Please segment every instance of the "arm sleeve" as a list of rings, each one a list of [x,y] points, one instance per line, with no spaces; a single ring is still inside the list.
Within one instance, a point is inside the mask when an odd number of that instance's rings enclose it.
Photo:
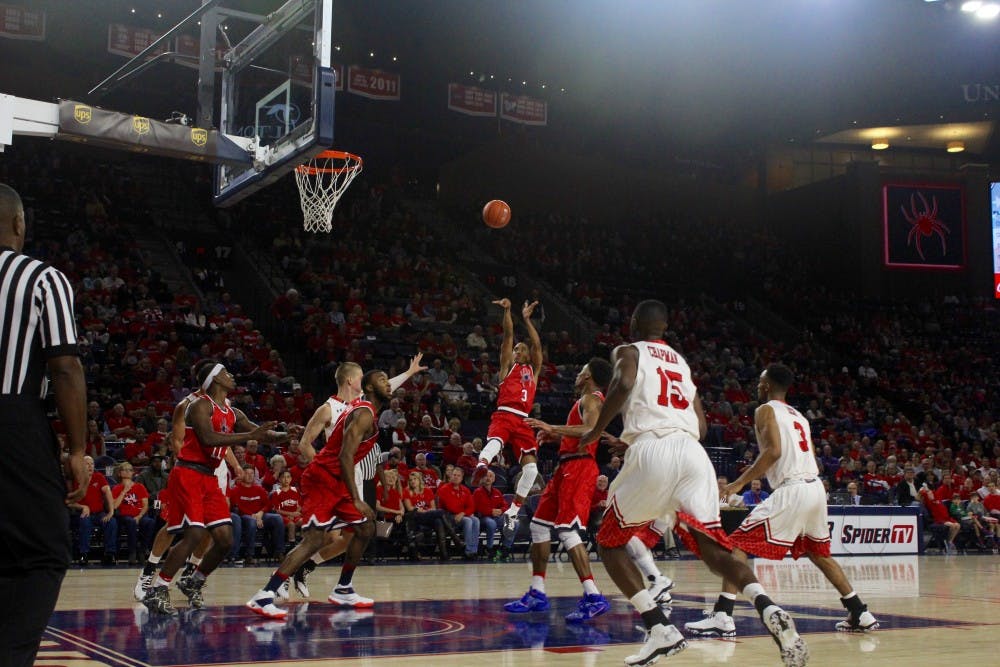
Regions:
[[[77,335],[74,317],[74,298],[72,288],[65,276],[58,269],[50,268],[41,274],[35,287],[35,305],[39,312],[40,329],[42,341],[42,347],[47,358],[68,355],[77,355]]]

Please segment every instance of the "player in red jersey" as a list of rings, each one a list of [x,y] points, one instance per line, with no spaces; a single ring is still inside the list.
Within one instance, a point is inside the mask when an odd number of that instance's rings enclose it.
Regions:
[[[177,536],[168,530],[172,522],[170,512],[169,489],[163,488],[157,498],[160,504],[159,514],[164,524],[155,536],[146,562],[140,573],[133,592],[136,600],[142,602],[151,587],[157,567]],[[171,452],[176,459],[184,442],[186,412],[188,405],[203,394],[199,388],[180,401],[174,409],[169,443]],[[205,537],[188,558],[181,579],[190,576],[201,561],[211,544],[211,533],[206,533]],[[215,365],[212,360],[203,360],[192,367],[195,377],[203,367]],[[227,449],[225,454],[226,462],[233,467],[237,467],[238,463],[231,449]]]
[[[289,552],[265,586],[247,602],[247,608],[267,618],[284,618],[288,613],[274,604],[278,591],[286,581],[324,545],[326,531],[351,526],[355,534],[349,543],[338,583],[328,598],[329,602],[346,607],[367,608],[373,606],[374,600],[357,595],[352,586],[353,574],[374,531],[374,510],[363,500],[355,479],[355,465],[364,459],[376,445],[379,435],[376,415],[391,396],[389,380],[384,371],[370,371],[362,377],[361,386],[368,400],[358,400],[351,403],[338,420],[325,446],[307,466],[301,481],[303,528],[303,539],[299,546]]]
[[[543,359],[540,338],[530,318],[539,302],[525,302],[521,310],[529,341],[514,344],[514,330],[509,299],[505,298],[492,303],[503,307],[503,339],[500,352],[500,373],[501,381],[497,401],[497,409],[492,416],[487,435],[487,441],[480,454],[480,458],[471,484],[476,487],[488,469],[489,464],[506,444],[510,444],[523,472],[515,490],[515,496],[505,515],[508,520],[513,520],[517,515],[538,475],[537,466],[537,443],[532,429],[525,421],[529,416],[533,403],[539,374]]]
[[[169,531],[182,533],[182,539],[169,553],[164,565],[143,602],[152,612],[171,615],[176,613],[169,599],[169,586],[187,558],[209,532],[214,542],[183,590],[195,606],[201,606],[201,589],[207,576],[215,569],[231,548],[233,538],[229,508],[214,472],[221,463],[230,446],[252,439],[267,443],[277,443],[287,440],[291,435],[272,431],[274,422],[256,425],[239,410],[230,406],[226,395],[237,387],[234,378],[221,363],[200,368],[197,377],[203,393],[188,404],[185,420],[185,438],[168,481],[171,506]]]
[[[560,436],[559,463],[543,493],[530,525],[531,535],[532,582],[528,591],[521,599],[503,605],[507,612],[518,613],[547,610],[550,606],[545,594],[544,581],[550,552],[551,532],[554,528],[570,559],[584,589],[584,595],[575,610],[565,617],[568,622],[581,622],[605,613],[611,607],[595,585],[589,562],[589,555],[578,531],[586,527],[590,512],[591,499],[599,472],[596,460],[597,440],[587,446],[580,447],[579,435],[593,427],[603,402],[601,390],[611,379],[611,366],[607,361],[594,357],[584,366],[576,377],[575,387],[580,396],[569,412],[566,425],[554,426],[535,419],[524,420],[529,427],[540,429],[538,439]]]
[[[319,407],[307,423],[301,439],[300,450],[310,462],[316,453],[313,443],[322,432],[324,442],[330,435],[337,420],[349,404],[362,397],[361,381],[363,373],[359,365],[352,362],[342,362],[336,369],[334,378],[337,386],[336,392]],[[297,592],[304,598],[310,598],[306,578],[317,566],[344,553],[353,533],[342,530],[331,530],[326,533],[326,544],[297,570],[292,578]],[[360,490],[364,482],[382,475],[382,450],[376,445],[367,458],[355,465],[355,482]],[[423,354],[418,352],[411,360],[406,371],[389,379],[390,389],[393,393],[411,377],[428,369],[421,364]],[[279,599],[288,599],[292,589],[288,581],[277,591]]]

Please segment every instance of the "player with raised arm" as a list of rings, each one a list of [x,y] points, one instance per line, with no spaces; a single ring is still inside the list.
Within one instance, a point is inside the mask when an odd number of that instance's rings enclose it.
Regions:
[[[500,353],[500,385],[497,400],[497,409],[492,416],[487,435],[487,441],[480,454],[480,458],[472,480],[472,486],[478,486],[490,463],[501,451],[505,443],[511,445],[515,457],[521,465],[522,473],[515,490],[515,497],[504,515],[507,523],[514,520],[537,478],[537,444],[534,433],[525,421],[531,412],[543,359],[540,338],[530,319],[538,302],[525,302],[521,311],[529,341],[515,343],[510,299],[506,298],[491,302],[503,308],[503,337]]]
[[[245,606],[264,617],[279,619],[287,616],[287,612],[274,604],[279,587],[325,545],[325,531],[351,526],[354,534],[347,547],[345,560],[338,583],[328,597],[329,601],[340,606],[358,608],[373,607],[374,600],[357,595],[352,585],[353,574],[369,541],[374,534],[374,511],[364,501],[356,484],[353,468],[376,446],[378,437],[377,413],[391,397],[389,380],[383,371],[370,371],[362,377],[361,385],[367,399],[354,401],[337,421],[325,446],[308,465],[303,473],[300,485],[302,495],[303,541],[288,554],[263,588],[253,595]]]
[[[167,484],[170,496],[170,531],[183,534],[181,541],[170,551],[164,564],[143,601],[152,612],[171,615],[176,613],[169,599],[169,586],[186,559],[209,533],[214,542],[192,575],[184,592],[192,601],[200,599],[200,591],[206,579],[231,549],[233,537],[228,501],[220,488],[215,472],[231,445],[253,440],[269,443],[277,443],[288,440],[289,434],[273,432],[273,421],[257,426],[239,410],[230,405],[227,396],[236,386],[234,376],[219,363],[199,369],[197,376],[202,394],[188,403],[185,413],[185,437]]]
[[[856,593],[838,563],[830,557],[830,539],[825,488],[820,480],[808,420],[785,400],[794,379],[792,371],[784,364],[770,364],[761,375],[758,384],[758,399],[761,404],[756,410],[755,419],[759,456],[737,479],[722,490],[724,497],[737,492],[753,479],[759,479],[765,472],[773,491],[772,495],[756,506],[730,536],[736,557],[745,562],[747,553],[764,558],[782,560],[789,551],[795,560],[805,553],[840,593],[843,606],[848,610],[848,618],[836,624],[836,630],[847,632],[871,632],[880,626]],[[685,629],[695,635],[735,637],[735,624],[732,617],[737,586],[725,579],[722,593],[704,620],[685,624]]]
[[[598,439],[618,412],[624,413],[621,439],[629,444],[621,471],[609,488],[608,507],[597,537],[606,571],[640,614],[649,635],[638,652],[625,658],[625,665],[647,665],[686,649],[687,642],[644,587],[643,577],[630,558],[625,546],[638,528],[658,520],[675,527],[687,546],[714,572],[735,583],[754,604],[765,626],[778,645],[785,667],[800,667],[808,662],[808,650],[789,615],[771,601],[748,566],[731,555],[729,541],[721,527],[717,480],[712,463],[698,440],[705,417],[687,361],[662,339],[667,325],[667,308],[661,301],[649,300],[637,304],[630,321],[633,343],[617,347],[613,354],[614,373],[605,402],[594,426],[581,437],[581,446]]]
[[[305,427],[299,449],[310,461],[317,455],[313,443],[321,432],[324,436],[324,442],[329,439],[336,421],[345,410],[362,396],[361,384],[362,368],[354,362],[345,362],[337,366],[335,374],[336,392],[318,408]],[[343,530],[331,530],[326,533],[326,544],[297,570],[291,579],[298,593],[306,599],[310,596],[306,578],[318,565],[334,558],[345,552],[352,534]],[[355,465],[355,481],[358,488],[375,477],[382,474],[382,451],[377,442],[365,459]],[[421,363],[423,354],[419,352],[411,360],[407,370],[389,380],[391,394],[415,374],[428,370]],[[290,596],[290,585],[287,579],[277,592],[279,598],[287,600]]]

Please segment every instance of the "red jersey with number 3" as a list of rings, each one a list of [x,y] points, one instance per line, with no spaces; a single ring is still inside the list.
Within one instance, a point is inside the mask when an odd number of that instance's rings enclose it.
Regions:
[[[532,407],[536,390],[536,386],[533,368],[530,364],[514,363],[506,376],[502,381],[499,387],[497,403],[498,407],[522,416],[528,416]]]
[[[370,402],[362,400],[358,400],[349,404],[337,420],[325,445],[309,465],[315,465],[337,478],[341,477],[340,455],[346,426],[350,417],[358,410],[367,410],[372,414],[373,422],[373,433],[360,442],[354,454],[353,460],[355,465],[365,458],[378,441],[379,431],[374,426],[377,422],[374,406]]]
[[[567,436],[562,436],[558,453],[560,456],[577,454],[579,449],[579,438]],[[578,426],[583,424],[582,404],[583,396],[575,402],[567,417],[566,426]],[[596,440],[587,447],[588,454],[592,457],[596,457],[596,452],[599,440]],[[603,403],[605,397],[600,391],[596,391],[592,394],[597,397],[599,401]]]
[[[818,477],[818,468],[815,457],[808,420],[794,408],[781,400],[772,400],[765,404],[773,410],[780,440],[780,456],[765,474],[772,488],[777,488],[787,479],[805,479]]]
[[[662,439],[681,432],[686,433],[696,440],[700,438],[698,418],[694,408],[696,392],[689,366],[682,356],[662,340],[636,342],[630,345],[638,352],[636,380],[624,407],[622,440],[630,444],[641,438]],[[624,346],[616,349],[616,355],[621,353]]]
[[[190,425],[185,425],[184,440],[178,455],[179,460],[203,465],[215,470],[223,461],[227,447],[204,447]],[[213,431],[219,433],[234,433],[235,411],[230,407],[228,399],[225,407],[219,406],[209,396],[201,395],[195,400],[200,401],[208,401],[212,404],[211,425]],[[187,408],[189,411],[196,401],[192,401]]]

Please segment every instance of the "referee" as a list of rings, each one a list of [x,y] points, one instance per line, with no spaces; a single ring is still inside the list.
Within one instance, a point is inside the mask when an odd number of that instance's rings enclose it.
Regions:
[[[33,665],[41,635],[53,611],[69,561],[69,545],[67,503],[81,499],[90,481],[83,461],[86,417],[86,392],[83,369],[78,356],[72,290],[64,274],[47,264],[23,254],[26,228],[23,206],[17,191],[0,182],[0,410],[0,667]],[[67,429],[69,457],[65,466],[77,489],[67,495],[67,484],[60,467],[60,450],[42,404],[48,384],[46,370],[52,384],[59,413]]]

